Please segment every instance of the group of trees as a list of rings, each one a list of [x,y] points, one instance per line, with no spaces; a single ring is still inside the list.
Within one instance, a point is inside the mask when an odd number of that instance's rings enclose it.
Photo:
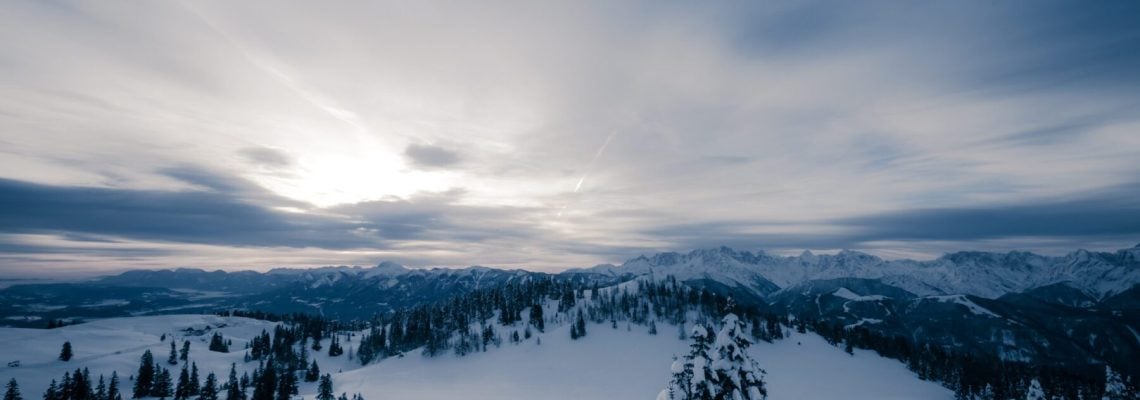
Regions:
[[[90,372],[86,368],[74,370],[74,373],[66,372],[60,381],[52,380],[43,396],[44,400],[122,400],[119,388],[119,379],[116,373],[112,373],[109,382],[105,380],[103,375],[99,376],[97,384],[93,387]],[[15,379],[9,382],[9,391],[17,391]]]
[[[921,379],[938,382],[948,388],[954,390],[958,399],[1023,399],[1039,391],[1053,398],[1076,399],[1088,399],[1106,391],[1108,380],[1102,370],[1008,360],[994,354],[967,353],[897,335],[889,335],[861,326],[848,327],[836,322],[803,319],[785,322],[800,332],[813,331],[833,345],[845,347],[849,352],[854,348],[873,350],[881,356],[901,361]],[[1122,392],[1135,394],[1136,390],[1121,382]],[[1119,376],[1118,372],[1112,371],[1111,375]]]

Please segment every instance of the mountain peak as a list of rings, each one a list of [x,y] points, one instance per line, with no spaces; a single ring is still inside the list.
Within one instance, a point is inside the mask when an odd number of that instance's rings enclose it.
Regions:
[[[398,263],[390,261],[383,261],[373,268],[368,273],[369,276],[384,275],[398,275],[410,271],[405,267]]]

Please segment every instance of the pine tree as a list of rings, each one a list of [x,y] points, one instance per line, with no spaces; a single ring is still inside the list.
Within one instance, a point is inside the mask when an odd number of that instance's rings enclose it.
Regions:
[[[57,382],[53,379],[50,383],[43,396],[43,400],[61,400],[58,391]]]
[[[4,396],[4,400],[23,400],[23,399],[19,390],[17,382],[15,378],[11,378],[6,387],[6,391]]]
[[[219,332],[215,332],[211,338],[208,348],[209,351],[228,353],[229,351],[229,347]]]
[[[121,395],[119,385],[120,385],[118,376],[116,371],[113,371],[108,385],[107,394],[107,400],[121,400]]]
[[[207,376],[199,391],[197,400],[218,400],[218,393],[217,380],[215,374],[211,371]]]
[[[73,356],[73,350],[70,341],[65,341],[62,346],[60,354],[58,359],[66,362],[71,360]]]
[[[251,400],[275,400],[274,396],[277,385],[276,371],[272,366],[273,362],[269,362],[260,375],[253,379],[253,384],[254,388]]]
[[[196,396],[199,395],[201,389],[199,373],[198,369],[196,363],[191,363],[191,370],[189,378],[190,378],[188,387],[189,391],[188,394]]]
[[[1026,394],[1026,400],[1046,400],[1048,399],[1045,395],[1040,383],[1037,379],[1033,379],[1031,382]]]
[[[179,359],[184,362],[188,361],[188,358],[190,350],[190,346],[191,344],[189,340],[184,340],[179,356]]]
[[[104,378],[101,374],[94,394],[94,400],[108,400],[106,384]]]
[[[533,304],[530,310],[529,319],[529,323],[535,327],[539,332],[544,332],[545,323],[544,318],[543,312],[543,308],[542,304]]]
[[[1126,400],[1134,397],[1128,395],[1128,389],[1119,373],[1113,370],[1109,366],[1105,365],[1105,391],[1101,399],[1104,400]]]
[[[167,363],[171,365],[177,365],[178,363],[177,353],[176,349],[175,340],[170,341],[170,353],[168,358]]]
[[[150,350],[146,350],[141,357],[139,369],[136,375],[133,393],[133,398],[150,397],[155,377],[155,366],[153,356]]]
[[[693,327],[690,336],[691,341],[689,354],[682,360],[675,360],[672,366],[673,377],[668,387],[659,394],[658,398],[689,400],[711,400],[716,392],[715,375],[710,366],[711,362],[709,355],[711,340],[708,330],[698,324]]]
[[[189,374],[187,368],[183,367],[181,371],[175,387],[174,396],[174,400],[186,400],[190,397],[189,380]]]
[[[333,385],[331,379],[331,375],[327,374],[321,376],[320,381],[318,387],[318,394],[315,400],[334,400],[333,389]]]
[[[163,399],[172,395],[173,389],[172,377],[168,369],[157,367],[162,370],[155,374],[154,384],[151,391],[151,395],[155,397],[163,398]]]
[[[236,372],[236,364],[232,363],[228,381],[226,385],[227,392],[225,400],[247,400],[243,388],[244,387],[238,380]]]
[[[314,382],[318,380],[320,376],[320,370],[316,360],[313,360],[311,366],[307,370],[305,376],[305,382]]]
[[[744,334],[744,325],[735,314],[729,313],[722,319],[723,327],[717,335],[713,346],[712,361],[711,366],[717,386],[717,393],[714,397],[722,396],[726,398],[745,400],[758,400],[766,398],[767,392],[762,378],[765,373],[746,351],[752,344],[751,340]]]

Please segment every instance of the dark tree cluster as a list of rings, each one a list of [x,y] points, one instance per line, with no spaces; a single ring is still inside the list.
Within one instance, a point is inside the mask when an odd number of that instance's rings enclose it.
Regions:
[[[90,372],[85,368],[83,369],[76,369],[73,373],[69,372],[65,373],[59,381],[52,380],[43,396],[43,400],[121,400],[118,375],[113,372],[108,382],[103,375],[99,375],[97,383],[93,383]],[[14,381],[10,385],[14,384]]]
[[[1024,398],[1035,380],[1050,398],[1100,398],[1105,391],[1105,376],[1102,369],[1077,369],[1034,363],[1005,360],[995,355],[962,353],[927,343],[918,343],[901,336],[888,336],[863,327],[846,327],[838,323],[803,320],[792,321],[797,330],[813,330],[833,345],[846,347],[872,350],[882,356],[903,362],[922,379],[937,382],[955,391],[958,399],[995,399]],[[1135,394],[1135,388],[1128,388],[1124,390]]]

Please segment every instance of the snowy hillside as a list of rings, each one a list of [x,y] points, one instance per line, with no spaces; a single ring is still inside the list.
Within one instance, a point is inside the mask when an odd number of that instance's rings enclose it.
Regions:
[[[520,398],[567,399],[630,399],[653,398],[669,380],[671,357],[684,355],[688,342],[677,339],[676,327],[663,324],[659,335],[649,335],[642,325],[612,327],[608,324],[589,324],[587,337],[571,341],[568,324],[537,334],[519,344],[503,343],[501,347],[459,358],[451,354],[430,358],[412,352],[363,367],[344,356],[333,358],[314,352],[313,356],[326,372],[332,373],[336,393],[362,393],[366,399],[511,399]],[[51,380],[77,368],[89,368],[93,375],[108,375],[115,369],[128,389],[142,352],[149,348],[161,362],[169,350],[169,343],[158,340],[163,333],[192,340],[190,360],[197,363],[203,376],[212,371],[224,378],[231,363],[238,363],[238,373],[255,368],[257,362],[243,363],[243,342],[266,329],[271,330],[273,323],[242,318],[189,315],[164,316],[110,319],[51,330],[0,328],[0,342],[7,343],[2,362],[21,360],[20,367],[0,367],[0,380],[17,379],[26,398],[38,398]],[[813,334],[793,334],[790,338],[770,344],[761,342],[750,349],[766,371],[770,398],[779,399],[952,399],[953,393],[935,383],[922,381],[900,363],[859,349],[851,356]],[[200,331],[208,325],[234,341],[234,351],[227,354],[206,351],[207,336],[184,336],[187,328]],[[62,342],[69,339],[75,347],[75,357],[69,363],[56,360]],[[312,399],[316,392],[316,384],[302,384],[299,396]],[[827,385],[820,384],[819,377],[827,377]]]

